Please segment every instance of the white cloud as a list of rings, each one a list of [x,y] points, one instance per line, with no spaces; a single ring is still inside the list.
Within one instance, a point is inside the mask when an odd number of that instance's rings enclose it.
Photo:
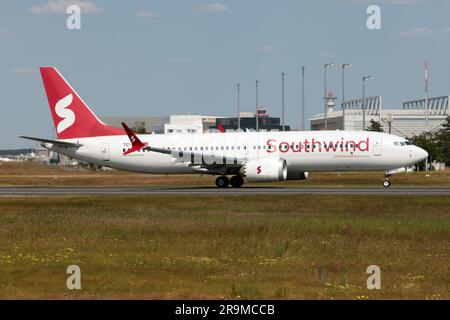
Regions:
[[[404,38],[409,38],[426,37],[430,36],[435,35],[440,32],[436,29],[432,28],[423,27],[421,28],[417,28],[413,30],[401,32],[399,35],[399,37]]]
[[[82,13],[91,14],[97,14],[103,12],[103,9],[98,6],[93,2],[88,0],[50,0],[44,4],[40,5],[34,5],[29,9],[29,13],[36,15],[55,14],[66,14],[66,10],[68,6],[73,5],[78,5],[80,8]]]
[[[181,64],[190,63],[191,61],[191,59],[187,57],[175,57],[177,58],[173,58],[172,61],[173,63],[177,63]]]
[[[29,75],[36,74],[37,72],[37,68],[19,67],[18,67],[11,70],[11,74],[18,75]]]
[[[140,10],[142,11],[138,12],[137,16],[143,18],[152,18],[156,17],[156,15],[153,11],[149,10]]]
[[[204,12],[212,12],[210,13],[224,12],[228,11],[228,7],[224,4],[220,3],[209,3],[211,4],[206,4],[201,6],[201,10]]]
[[[272,45],[264,44],[266,45],[262,45],[257,48],[257,51],[262,52],[271,52],[275,50],[273,46]]]

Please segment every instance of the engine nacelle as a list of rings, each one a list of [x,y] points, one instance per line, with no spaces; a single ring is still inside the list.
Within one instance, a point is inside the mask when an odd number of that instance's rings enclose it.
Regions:
[[[287,165],[285,159],[273,158],[266,158],[268,159],[251,160],[244,165],[241,170],[241,174],[246,177],[248,181],[268,182],[271,181],[282,181],[286,180],[287,176]]]
[[[308,172],[296,171],[288,170],[287,177],[286,181],[287,180],[304,180],[308,178],[309,174]]]

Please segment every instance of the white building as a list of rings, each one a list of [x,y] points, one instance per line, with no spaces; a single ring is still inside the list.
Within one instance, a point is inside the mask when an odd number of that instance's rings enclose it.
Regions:
[[[428,122],[428,130],[433,132],[439,130],[447,117],[450,116],[450,100],[448,96],[432,98],[429,99],[428,106],[428,121],[426,120],[424,107],[425,103],[425,99],[403,102],[403,109],[383,109],[381,96],[375,96],[366,98],[365,127],[369,127],[371,118],[372,119],[382,124],[384,131],[407,138],[411,137],[427,130],[427,122]],[[362,99],[357,99],[344,102],[345,116],[341,110],[335,111],[328,103],[327,124],[328,130],[363,130],[363,120]],[[325,126],[325,118],[323,113],[316,115],[310,119],[311,130],[323,130]]]
[[[215,127],[216,123],[216,117],[212,116],[194,115],[171,115],[169,123],[164,124],[164,134],[177,133],[202,133],[206,131],[211,127]]]
[[[216,116],[193,115],[170,115],[172,116],[156,117],[143,116],[139,117],[115,116],[107,116],[101,117],[102,121],[110,125],[118,128],[122,128],[121,121],[132,127],[138,123],[144,123],[146,132],[153,133],[202,133],[206,131],[211,127],[216,127]]]

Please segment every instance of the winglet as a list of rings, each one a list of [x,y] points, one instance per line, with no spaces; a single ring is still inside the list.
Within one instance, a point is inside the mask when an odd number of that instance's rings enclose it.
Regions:
[[[132,147],[122,154],[126,155],[140,150],[144,147],[147,146],[147,143],[143,143],[131,129],[123,122],[122,121],[122,125],[132,144]]]

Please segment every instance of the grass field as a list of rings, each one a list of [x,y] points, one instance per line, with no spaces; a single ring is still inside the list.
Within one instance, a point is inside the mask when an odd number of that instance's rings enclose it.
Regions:
[[[21,162],[17,163],[0,163],[0,186],[106,186],[110,185],[121,186],[214,186],[215,177],[207,175],[160,175],[142,174],[117,171],[96,172],[84,169],[77,169],[59,166],[48,166],[33,162]],[[317,173],[313,172],[307,180],[301,181],[291,181],[276,183],[246,183],[245,186],[274,186],[307,187],[325,186],[336,187],[342,186],[349,187],[380,187],[383,179],[383,172],[356,172],[334,173]],[[430,172],[427,178],[423,172],[399,174],[392,176],[391,180],[394,187],[399,186],[403,187],[412,186],[430,187],[443,186],[450,187],[450,170],[436,172]]]
[[[26,197],[0,198],[0,299],[28,298],[137,298],[160,299],[174,298],[287,299],[450,299],[450,199],[446,197],[317,196],[266,196],[212,196],[202,197],[180,196],[120,197]],[[76,292],[66,289],[66,267],[72,264],[80,265],[82,275],[82,289]],[[381,268],[381,290],[368,290],[366,268],[373,263]]]

